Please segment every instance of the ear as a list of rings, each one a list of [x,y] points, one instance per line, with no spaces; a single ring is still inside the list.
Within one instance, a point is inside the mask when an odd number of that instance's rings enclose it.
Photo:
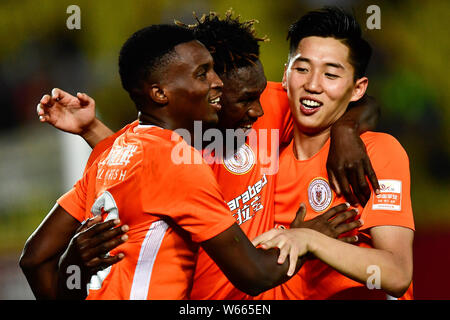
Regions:
[[[365,93],[368,86],[368,79],[367,77],[363,77],[359,79],[357,79],[357,80],[354,87],[350,101],[356,101],[360,99]]]
[[[282,81],[282,85],[283,89],[287,91],[287,73],[286,75],[287,71],[287,64],[288,63],[284,64],[284,71]]]
[[[164,90],[159,84],[153,84],[149,89],[149,94],[151,99],[155,102],[163,105],[167,104],[169,99]]]

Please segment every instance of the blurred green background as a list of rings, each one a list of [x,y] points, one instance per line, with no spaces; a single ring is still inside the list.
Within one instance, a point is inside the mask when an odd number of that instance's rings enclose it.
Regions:
[[[450,55],[449,19],[450,1],[315,1],[285,0],[281,1],[257,0],[238,1],[218,0],[176,1],[172,0],[94,1],[61,1],[1,0],[0,7],[0,100],[2,111],[0,126],[1,157],[0,164],[0,262],[0,299],[8,298],[23,299],[32,297],[26,288],[9,289],[23,285],[23,279],[17,266],[17,260],[26,239],[52,207],[56,198],[75,182],[78,173],[68,177],[65,169],[68,162],[76,160],[82,168],[89,150],[79,146],[70,151],[68,139],[48,126],[39,123],[36,114],[36,105],[43,94],[50,92],[53,87],[59,87],[72,93],[85,92],[96,99],[98,116],[115,130],[137,117],[130,99],[120,85],[117,63],[118,53],[122,44],[135,31],[149,24],[165,22],[170,24],[175,19],[188,23],[193,23],[192,11],[200,15],[212,11],[222,14],[231,8],[244,19],[258,19],[257,34],[271,39],[261,45],[261,57],[268,80],[280,81],[287,56],[286,34],[289,25],[309,10],[326,5],[339,5],[353,12],[359,20],[365,36],[375,49],[369,69],[369,93],[380,101],[383,107],[379,129],[395,136],[408,152],[410,159],[412,186],[411,193],[418,235],[426,239],[432,234],[449,232],[450,228],[450,129],[450,79],[447,59]],[[66,12],[68,5],[77,4],[81,10],[81,30],[69,30],[65,23],[71,14]],[[368,29],[365,22],[371,14],[366,13],[367,6],[377,4],[381,11],[381,29]],[[436,252],[436,264],[448,258],[445,252]],[[8,271],[14,276],[6,277]]]

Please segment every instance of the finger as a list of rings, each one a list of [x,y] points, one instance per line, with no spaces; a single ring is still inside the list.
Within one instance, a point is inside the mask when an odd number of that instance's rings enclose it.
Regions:
[[[77,94],[77,98],[80,100],[80,104],[83,106],[85,106],[89,104],[91,102],[92,98],[90,98],[87,94],[78,92]]]
[[[43,116],[45,113],[41,103],[39,103],[36,108],[37,115],[39,116]]]
[[[252,244],[256,247],[265,241],[267,241],[271,239],[277,235],[279,229],[272,229],[256,237],[252,240]]]
[[[359,239],[357,235],[353,236],[338,238],[338,240],[343,242],[350,243],[354,243],[358,242]]]
[[[362,161],[360,162],[359,162],[356,169],[357,169],[357,177],[359,188],[361,192],[364,197],[365,202],[360,204],[364,207],[370,197],[371,191],[365,175],[364,162]]]
[[[76,233],[82,232],[86,230],[95,224],[101,222],[102,219],[100,215],[92,218],[90,218],[86,220],[82,223],[80,227],[77,231]]]
[[[330,178],[330,183],[332,188],[339,197],[341,195],[341,191],[339,185],[339,184],[333,171],[327,169],[329,180]]]
[[[351,185],[352,190],[354,196],[357,201],[356,203],[352,203],[355,207],[358,203],[364,206],[366,202],[365,197],[360,189],[359,180],[358,182],[357,173],[357,164],[353,164],[349,166],[348,166],[346,170],[348,179]]]
[[[95,235],[106,230],[110,229],[114,227],[120,223],[120,219],[112,219],[114,220],[109,220],[95,225],[86,230],[83,234],[83,238],[89,239],[93,237]]]
[[[121,235],[123,236],[104,242],[100,243],[96,246],[87,250],[86,248],[82,255],[84,261],[89,261],[97,257],[102,258],[109,252],[114,249],[128,240],[128,235]]]
[[[48,114],[45,111],[41,103],[39,103],[36,108],[36,111],[40,122],[45,122],[49,120],[48,118],[49,118]]]
[[[277,248],[278,248],[281,250],[285,244],[285,238],[278,235],[278,236],[275,237],[271,239],[264,241],[261,245],[264,249]]]
[[[287,274],[289,277],[294,275],[295,270],[297,265],[298,259],[298,249],[295,247],[291,247],[291,249],[289,255],[289,266]]]
[[[336,206],[333,207],[322,214],[321,216],[323,219],[328,221],[329,220],[336,215],[342,212],[345,212],[350,206],[350,204],[346,202],[347,203],[340,204]]]
[[[348,175],[351,182],[351,186],[354,194],[358,201],[361,206],[364,207],[367,201],[367,200],[366,196],[364,192],[361,188],[361,183],[358,170],[360,165],[362,170],[362,165],[358,164],[360,163],[356,163],[350,167],[352,168],[350,169],[349,170]],[[361,174],[363,175],[362,179],[365,179],[364,173]]]
[[[356,220],[348,223],[343,223],[336,227],[336,231],[339,235],[358,228],[362,226],[362,221],[360,220]]]
[[[343,195],[348,202],[353,205],[356,206],[358,202],[357,198],[355,197],[350,186],[349,181],[347,177],[347,170],[343,170],[341,171],[340,171],[337,177],[338,180],[341,187],[341,190]]]
[[[52,92],[52,99],[55,101],[59,101],[64,98],[67,94],[68,93],[58,88],[53,88],[51,94]]]
[[[40,103],[41,104],[45,107],[51,107],[52,105],[52,100],[50,95],[46,94],[41,98]]]
[[[298,228],[303,221],[304,223],[304,221],[306,214],[306,207],[304,203],[301,203],[299,208],[296,213],[296,216],[290,225],[290,228]]]
[[[118,253],[117,255],[100,258],[98,257],[94,258],[88,262],[86,264],[87,267],[91,268],[93,272],[96,272],[104,269],[118,262],[124,258],[126,256],[122,253]]]
[[[99,246],[115,238],[125,234],[129,229],[128,225],[123,225],[123,226],[106,230],[97,234],[90,238],[90,241],[89,246],[92,247]]]
[[[364,161],[364,168],[370,183],[371,183],[372,187],[376,194],[380,194],[380,188],[378,180],[376,175],[373,169],[370,159],[366,159],[366,161]]]
[[[358,214],[358,210],[357,209],[353,209],[343,212],[339,213],[335,218],[330,221],[330,225],[331,225],[336,228],[337,226],[346,221],[354,217]]]
[[[284,263],[286,259],[289,254],[289,250],[288,246],[284,246],[280,248],[280,253],[277,262],[278,264],[282,264]]]

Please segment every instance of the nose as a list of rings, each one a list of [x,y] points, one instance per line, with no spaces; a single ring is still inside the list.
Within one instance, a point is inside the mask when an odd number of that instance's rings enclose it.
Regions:
[[[223,86],[223,82],[214,70],[212,70],[211,75],[211,88],[214,89],[218,90],[222,90]]]
[[[259,99],[258,100],[251,104],[251,105],[247,112],[248,116],[255,119],[255,120],[265,114],[264,113],[264,112],[260,102]]]
[[[304,85],[304,88],[307,92],[312,93],[320,93],[322,92],[322,88],[320,80],[320,74],[317,72],[313,72],[309,74]]]

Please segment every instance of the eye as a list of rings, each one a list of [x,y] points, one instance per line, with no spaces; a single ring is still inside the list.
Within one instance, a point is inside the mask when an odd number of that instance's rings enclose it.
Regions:
[[[325,76],[330,79],[335,79],[339,78],[339,76],[335,74],[327,73],[325,73]]]
[[[296,70],[298,72],[302,73],[306,73],[308,70],[306,68],[300,67],[295,67],[294,70]]]
[[[206,70],[204,70],[199,72],[198,72],[196,76],[198,77],[196,78],[202,79],[206,79],[207,74]]]

